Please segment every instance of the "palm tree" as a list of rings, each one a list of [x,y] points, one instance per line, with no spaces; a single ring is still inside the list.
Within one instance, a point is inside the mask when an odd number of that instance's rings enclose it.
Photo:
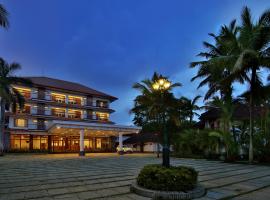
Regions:
[[[249,161],[253,163],[253,143],[254,121],[254,101],[256,94],[256,86],[258,85],[258,81],[260,81],[259,75],[259,71],[263,68],[270,68],[270,48],[269,44],[270,40],[270,10],[267,10],[260,16],[258,21],[254,23],[252,20],[250,8],[244,7],[242,11],[241,18],[241,23],[239,35],[236,39],[238,44],[234,46],[235,52],[223,58],[226,62],[229,62],[233,64],[233,72],[227,80],[225,78],[224,82],[234,80],[238,78],[240,74],[246,74],[248,82],[250,86],[250,94],[249,98],[250,110],[250,130],[249,137],[250,135],[249,154]]]
[[[211,97],[218,91],[220,92],[220,96],[225,99],[232,94],[231,82],[223,83],[221,85],[221,80],[230,75],[232,70],[232,65],[228,64],[220,65],[216,60],[217,58],[221,58],[229,54],[233,51],[233,47],[232,47],[235,43],[234,39],[238,33],[239,29],[236,25],[236,20],[232,20],[230,24],[227,27],[226,25],[222,26],[220,31],[218,35],[211,33],[208,35],[213,38],[216,44],[211,44],[207,42],[202,42],[207,51],[199,53],[198,56],[205,59],[202,61],[198,61],[190,63],[190,67],[199,67],[197,74],[190,80],[193,81],[199,79],[204,79],[199,83],[198,89],[206,85],[207,85],[209,89],[206,93],[204,99],[205,101]],[[224,38],[230,39],[232,41],[230,43],[224,41]],[[244,77],[240,76],[238,81],[243,82]]]
[[[9,26],[8,13],[4,6],[1,4],[0,5],[0,26],[7,29]]]
[[[199,95],[198,95],[191,100],[185,97],[181,97],[179,100],[182,108],[183,109],[179,111],[182,112],[184,112],[184,116],[185,115],[189,118],[189,122],[192,123],[194,115],[195,116],[199,116],[199,115],[196,111],[200,110],[200,108],[197,104],[198,100],[202,97]]]
[[[5,117],[5,112],[6,108],[9,108],[12,104],[12,109],[16,111],[17,103],[18,103],[20,108],[23,108],[24,104],[24,97],[13,87],[11,87],[15,84],[21,83],[30,85],[31,83],[28,79],[17,77],[13,75],[13,73],[21,68],[21,66],[17,63],[7,63],[4,59],[0,58],[0,155],[2,155],[5,148],[4,147],[4,143],[3,139],[4,139]]]
[[[253,147],[254,111],[254,101],[257,82],[260,80],[258,74],[261,69],[270,67],[270,49],[269,45],[270,39],[270,10],[266,10],[259,18],[257,22],[253,24],[250,9],[244,6],[241,16],[241,24],[238,28],[237,26],[235,34],[231,34],[227,31],[225,31],[217,37],[222,45],[218,50],[222,47],[224,53],[217,55],[209,55],[207,60],[203,62],[196,62],[191,65],[196,67],[197,65],[210,68],[217,68],[226,69],[227,75],[216,82],[216,80],[212,80],[214,86],[221,92],[222,86],[230,86],[235,81],[242,83],[247,82],[250,86],[250,95],[249,99],[250,109],[250,129],[249,137],[250,135],[249,154],[249,161],[253,162]],[[211,70],[208,74],[215,75]],[[212,90],[216,91],[216,89],[210,85]],[[204,83],[209,81],[204,79]]]
[[[172,92],[172,89],[182,85],[179,83],[170,84],[165,90],[157,90],[154,84],[161,80],[168,80],[168,78],[156,73],[155,72],[151,79],[146,79],[140,82],[133,85],[133,88],[138,90],[141,93],[134,99],[134,108],[130,111],[135,114],[135,119],[137,121],[136,114],[140,120],[146,123],[151,122],[155,122],[162,125],[163,130],[159,130],[163,135],[163,151],[167,147],[168,143],[167,132],[167,123],[173,119],[175,119],[175,108],[176,100]],[[169,163],[169,154],[163,152],[163,165],[168,167]],[[156,127],[160,129],[162,127]]]

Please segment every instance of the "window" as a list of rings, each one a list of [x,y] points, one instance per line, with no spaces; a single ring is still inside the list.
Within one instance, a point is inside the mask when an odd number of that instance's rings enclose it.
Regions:
[[[82,115],[80,110],[68,110],[68,118],[72,118],[79,119],[81,118],[81,114]]]
[[[97,149],[101,149],[101,138],[97,138],[96,141],[96,147]]]
[[[70,104],[74,104],[81,105],[82,99],[81,97],[69,96],[68,99],[68,103]]]
[[[61,108],[53,108],[52,111],[52,115],[59,117],[65,117],[65,109]]]
[[[22,113],[30,114],[31,108],[32,107],[28,104],[25,104],[23,108],[21,110],[18,104],[17,106],[16,110],[17,108],[17,112]]]
[[[51,94],[52,96],[52,100],[57,102],[60,103],[65,103],[66,96],[62,94],[53,93]]]
[[[31,89],[25,88],[14,87],[14,89],[16,89],[23,97],[27,99],[31,98]]]
[[[107,113],[96,112],[96,117],[98,120],[102,120],[107,121],[109,118],[109,114]]]
[[[27,120],[25,119],[16,119],[15,122],[15,126],[18,127],[27,127]]]
[[[33,136],[33,149],[40,149],[40,136]]]
[[[98,108],[99,107],[106,108],[108,107],[108,102],[107,101],[103,101],[97,100],[96,104]]]

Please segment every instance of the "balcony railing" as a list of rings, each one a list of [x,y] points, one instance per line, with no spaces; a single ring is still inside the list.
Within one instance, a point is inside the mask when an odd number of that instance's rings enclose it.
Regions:
[[[21,95],[26,99],[30,99],[31,97],[31,93],[29,92],[21,92]]]
[[[52,112],[52,116],[54,116],[64,118],[65,116],[65,112]]]
[[[17,109],[16,113],[29,114],[31,114],[31,108],[29,107],[25,107],[27,108],[21,109],[23,110]]]
[[[74,114],[68,114],[68,118],[71,119],[82,119],[82,116],[77,114],[78,115]]]
[[[87,102],[87,105],[86,106],[96,107],[103,108],[109,108],[109,104],[102,104],[91,102]]]
[[[87,115],[87,119],[92,120],[105,121],[109,121],[109,118],[105,117],[107,118],[103,117],[100,117],[99,115]]]

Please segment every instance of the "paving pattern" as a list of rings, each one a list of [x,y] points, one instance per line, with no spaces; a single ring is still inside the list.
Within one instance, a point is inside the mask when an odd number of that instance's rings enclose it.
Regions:
[[[7,155],[0,158],[0,200],[20,200],[24,199],[39,200],[86,200],[90,199],[105,200],[150,200],[134,194],[129,191],[130,184],[135,181],[135,178],[140,169],[146,164],[155,163],[159,163],[162,161],[149,154],[135,154],[120,156],[116,154],[89,154],[85,157],[79,157],[74,154],[33,155],[32,155],[31,154],[23,155]],[[270,167],[266,166],[247,165],[239,164],[227,164],[216,161],[212,161],[189,159],[171,159],[172,165],[185,165],[194,167],[199,173],[199,182],[207,188],[207,195],[200,200],[227,199],[241,200],[256,199],[270,199]]]

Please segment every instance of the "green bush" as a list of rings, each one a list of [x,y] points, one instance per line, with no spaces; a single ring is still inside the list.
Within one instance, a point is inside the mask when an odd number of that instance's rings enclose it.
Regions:
[[[171,191],[185,191],[193,189],[197,182],[197,178],[198,174],[193,168],[189,167],[182,166],[174,167],[172,166],[168,168],[166,168],[160,165],[146,165],[140,172],[137,178],[137,183],[138,185],[148,189],[156,190]]]

